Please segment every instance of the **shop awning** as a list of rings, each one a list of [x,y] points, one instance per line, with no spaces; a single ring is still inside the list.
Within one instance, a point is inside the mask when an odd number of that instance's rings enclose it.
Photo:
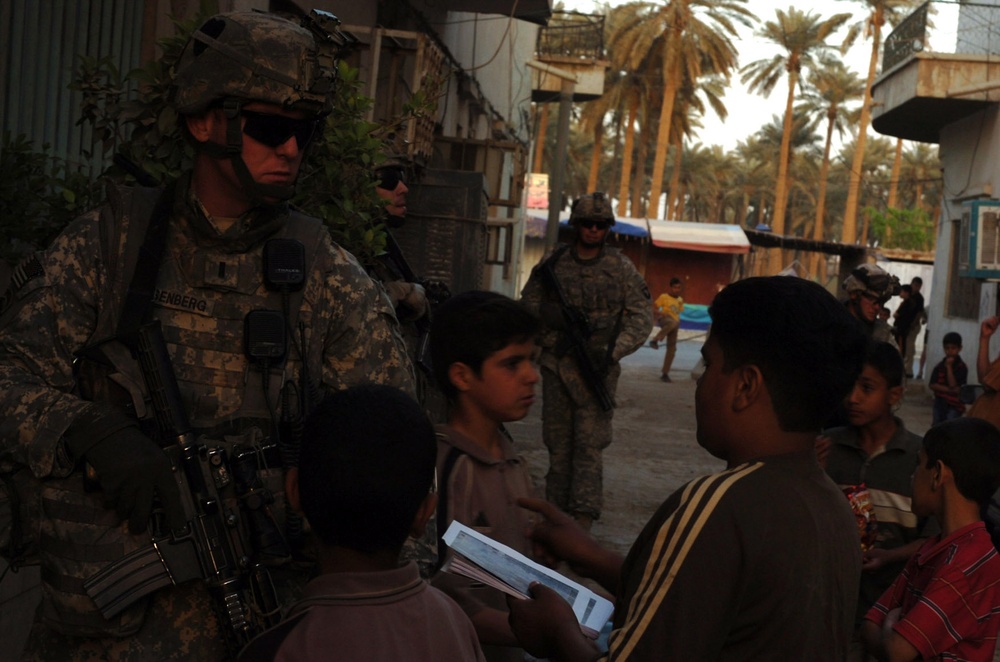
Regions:
[[[750,252],[750,243],[742,228],[738,225],[655,220],[648,220],[650,235],[653,245],[658,247],[705,252],[744,254]]]

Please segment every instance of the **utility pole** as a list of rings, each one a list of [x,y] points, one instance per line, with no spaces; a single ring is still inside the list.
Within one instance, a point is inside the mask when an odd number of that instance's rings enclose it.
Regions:
[[[550,174],[549,206],[546,230],[546,249],[552,249],[557,242],[565,169],[565,155],[567,151],[571,106],[578,78],[576,74],[533,60],[526,63],[530,67],[544,73],[550,74],[561,79],[559,98],[559,111],[556,147]]]

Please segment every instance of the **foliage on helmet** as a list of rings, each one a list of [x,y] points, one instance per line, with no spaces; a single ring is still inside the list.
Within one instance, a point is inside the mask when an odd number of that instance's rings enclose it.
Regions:
[[[183,115],[196,114],[225,99],[264,102],[318,116],[330,113],[335,71],[320,66],[318,50],[312,32],[290,21],[272,14],[253,12],[233,12],[212,17],[195,31],[176,64],[172,100],[176,111]]]
[[[587,219],[602,220],[608,221],[612,226],[615,222],[615,219],[610,199],[602,192],[598,191],[590,194],[586,194],[575,200],[571,208],[570,223],[576,220],[583,220]]]

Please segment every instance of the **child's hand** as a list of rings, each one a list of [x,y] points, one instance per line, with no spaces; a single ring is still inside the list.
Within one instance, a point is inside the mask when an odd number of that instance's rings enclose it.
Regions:
[[[992,336],[1000,326],[1000,316],[993,316],[983,320],[981,327],[981,337],[988,338]]]
[[[596,648],[583,634],[572,608],[558,593],[539,583],[534,583],[529,587],[530,599],[519,599],[508,595],[509,625],[519,644],[532,656],[545,658],[552,657],[572,656],[580,651],[584,651],[588,659],[596,653]]]

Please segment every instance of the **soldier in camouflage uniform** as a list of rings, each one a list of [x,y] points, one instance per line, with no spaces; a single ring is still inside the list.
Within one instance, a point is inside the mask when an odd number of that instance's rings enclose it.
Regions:
[[[332,243],[322,223],[287,206],[308,143],[330,109],[334,62],[318,50],[312,32],[268,13],[237,12],[213,17],[197,30],[177,64],[173,101],[183,127],[197,150],[194,170],[164,191],[122,187],[111,192],[109,204],[76,220],[51,245],[17,268],[0,309],[0,463],[28,467],[40,483],[42,515],[39,549],[44,593],[25,653],[26,659],[209,660],[226,658],[225,628],[220,626],[204,585],[199,580],[161,590],[105,620],[83,589],[84,580],[126,553],[151,543],[147,523],[155,502],[161,506],[172,531],[185,525],[170,461],[135,419],[150,417],[142,375],[117,330],[136,263],[141,261],[133,236],[153,218],[165,219],[162,255],[146,317],[160,321],[186,413],[201,443],[231,448],[237,443],[261,450],[282,414],[284,388],[303,382],[314,387],[312,396],[368,381],[395,385],[412,393],[414,380],[389,299],[349,253]],[[292,331],[286,359],[260,364],[244,355],[244,323],[249,311],[282,311]],[[268,240],[293,238],[304,244],[304,283],[293,295],[265,282],[264,257]],[[280,596],[290,598],[308,575],[284,565],[273,570]],[[274,511],[282,519],[282,469],[273,465],[260,473],[277,498]],[[93,467],[100,485],[87,485],[82,468]]]
[[[873,341],[889,343],[898,349],[898,344],[893,336],[891,326],[885,321],[878,318],[878,312],[891,297],[899,294],[901,288],[897,277],[889,274],[875,264],[862,264],[853,270],[843,283],[843,288],[848,294],[848,299],[845,304],[852,315],[860,321],[866,333]]]
[[[554,273],[564,292],[568,303],[586,318],[590,331],[586,352],[603,376],[608,393],[613,397],[620,372],[619,360],[641,347],[653,329],[652,308],[648,287],[632,262],[617,249],[605,245],[610,226],[615,222],[609,199],[600,191],[580,197],[573,205],[569,224],[576,230],[573,246],[560,246],[535,267],[522,292],[522,301],[542,319],[543,326],[538,343],[541,348],[540,363],[543,385],[543,437],[549,452],[549,468],[546,478],[546,497],[587,527],[600,516],[602,504],[602,452],[612,441],[612,410],[604,411],[590,386],[586,382],[574,357],[565,349],[565,317],[557,295],[546,283],[541,271],[546,260],[554,260]]]

